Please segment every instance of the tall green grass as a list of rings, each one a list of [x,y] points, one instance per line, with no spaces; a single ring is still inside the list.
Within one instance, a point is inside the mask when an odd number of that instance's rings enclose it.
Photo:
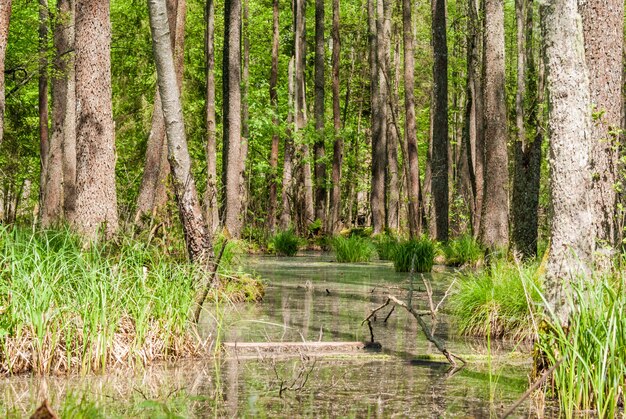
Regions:
[[[399,242],[398,238],[387,234],[377,236],[374,242],[379,258],[380,259],[389,261],[393,260]]]
[[[558,399],[561,409],[561,414],[569,418],[592,412],[599,417],[613,418],[623,414],[624,398],[626,393],[626,300],[625,277],[616,278],[607,278],[587,280],[580,280],[568,297],[571,313],[569,327],[564,329],[556,317],[547,311],[547,323],[540,331],[540,339],[536,345],[547,361],[547,368],[562,360],[561,364],[555,369],[548,386],[551,395]]]
[[[484,253],[479,243],[470,235],[465,235],[448,242],[442,249],[446,260],[446,264],[452,266],[474,265],[484,257]]]
[[[272,251],[278,255],[285,256],[294,256],[297,252],[300,246],[301,242],[300,238],[298,237],[292,229],[290,229],[278,233],[271,238],[270,243],[270,251]]]
[[[31,371],[42,374],[75,371],[102,371],[114,365],[144,365],[151,362],[196,354],[204,345],[189,325],[197,279],[206,273],[191,265],[163,257],[158,249],[130,239],[122,239],[120,244],[94,245],[88,250],[83,250],[80,239],[68,231],[48,231],[34,234],[27,230],[0,227],[0,340],[0,374],[26,372]]]
[[[412,271],[420,273],[427,273],[431,271],[434,264],[434,259],[437,253],[437,244],[426,237],[421,237],[423,238],[410,240],[398,243],[395,247],[393,258],[394,265],[396,272],[408,272]]]
[[[370,261],[374,253],[374,248],[371,239],[357,235],[353,235],[349,237],[337,236],[332,239],[331,245],[336,255],[337,261],[344,263],[366,262]]]
[[[449,304],[454,315],[460,332],[465,335],[501,338],[530,339],[533,335],[533,325],[532,306],[540,301],[539,287],[538,266],[534,263],[519,267],[501,260],[479,271],[466,273],[460,276],[457,290],[450,298]]]

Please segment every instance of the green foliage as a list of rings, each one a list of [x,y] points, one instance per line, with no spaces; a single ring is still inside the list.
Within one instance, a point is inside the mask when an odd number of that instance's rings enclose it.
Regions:
[[[395,270],[398,272],[408,272],[412,271],[420,273],[426,273],[431,271],[434,263],[434,259],[437,253],[437,244],[425,236],[416,240],[414,239],[398,243],[395,249],[395,253],[393,259]]]
[[[443,247],[443,252],[446,260],[446,264],[453,266],[473,265],[480,261],[484,256],[481,246],[471,235],[465,235],[450,241]]]
[[[356,235],[353,235],[349,237],[337,236],[333,238],[331,244],[337,258],[337,262],[346,263],[367,262],[371,260],[374,252],[374,248],[370,239]]]
[[[270,251],[272,251],[278,255],[283,256],[294,256],[297,252],[300,246],[301,240],[295,233],[292,229],[290,229],[278,233],[271,239],[270,244]]]
[[[568,418],[591,412],[598,417],[617,417],[624,402],[624,391],[626,387],[626,320],[623,315],[626,311],[626,295],[624,277],[582,280],[573,286],[574,290],[567,295],[567,303],[571,312],[568,329],[561,327],[560,321],[551,313],[547,313],[548,321],[540,330],[537,348],[539,353],[547,363],[546,369],[563,360],[554,372],[549,387],[551,394],[559,400],[562,415]]]
[[[483,270],[464,274],[460,277],[458,289],[450,298],[450,305],[458,323],[459,331],[465,335],[488,337],[525,339],[531,337],[533,322],[530,303],[534,304],[540,301],[538,290],[539,284],[537,272],[537,263],[532,263],[518,267],[501,259]]]
[[[377,237],[374,242],[380,260],[393,260],[399,241],[395,236],[385,234]]]

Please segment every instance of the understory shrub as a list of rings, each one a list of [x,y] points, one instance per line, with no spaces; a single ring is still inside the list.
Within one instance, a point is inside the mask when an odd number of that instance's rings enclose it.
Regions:
[[[393,257],[394,267],[397,272],[409,272],[413,271],[419,273],[426,273],[431,271],[437,251],[437,244],[426,237],[418,239],[414,239],[398,243],[395,247],[395,251]]]
[[[295,233],[292,229],[290,229],[278,233],[274,235],[270,242],[270,251],[272,251],[278,255],[283,256],[294,256],[297,252],[299,248],[301,242],[299,237]]]
[[[338,262],[346,263],[365,262],[370,261],[373,255],[374,251],[372,243],[368,238],[355,235],[348,237],[338,236],[334,237],[331,243]]]
[[[539,339],[537,347],[546,362],[545,369],[549,368],[561,360],[561,364],[556,368],[548,385],[549,394],[558,400],[561,408],[561,416],[570,417],[586,416],[592,411],[596,417],[605,418],[619,417],[623,412],[624,400],[626,388],[626,302],[625,277],[583,280],[574,285],[574,291],[566,297],[571,311],[568,331],[561,327],[560,322],[551,312],[546,313],[547,321],[539,331]]]
[[[374,242],[380,260],[393,260],[397,245],[399,244],[399,240],[395,237],[390,235],[385,234],[385,235],[378,236]]]
[[[446,260],[446,264],[452,266],[474,265],[484,257],[483,251],[480,245],[472,235],[465,235],[448,242],[443,248],[443,252]]]
[[[501,260],[477,272],[472,272],[461,274],[456,292],[450,297],[450,305],[458,326],[460,333],[464,335],[486,337],[525,339],[531,338],[533,334],[533,327],[532,306],[540,301],[537,268],[537,263],[531,263],[519,267]]]

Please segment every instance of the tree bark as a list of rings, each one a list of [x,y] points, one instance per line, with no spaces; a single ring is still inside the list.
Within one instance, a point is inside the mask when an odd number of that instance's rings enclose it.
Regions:
[[[54,70],[52,78],[52,130],[50,138],[46,169],[44,173],[43,190],[41,213],[41,224],[45,228],[61,223],[64,217],[68,217],[74,206],[76,153],[75,148],[75,107],[73,42],[74,34],[74,6],[72,0],[58,0],[54,20],[53,35],[55,54],[53,65]]]
[[[282,188],[282,196],[281,194],[282,209],[280,221],[280,226],[282,230],[286,230],[292,227],[292,222],[291,207],[294,200],[293,169],[294,144],[291,129],[294,121],[295,83],[295,59],[292,57],[289,63],[288,72],[288,108],[289,110],[287,124],[287,132],[285,136]]]
[[[583,23],[585,54],[590,82],[591,105],[594,113],[591,134],[593,143],[591,166],[592,174],[591,191],[593,206],[596,247],[600,248],[605,247],[609,249],[609,253],[613,253],[612,248],[617,245],[616,217],[617,201],[616,185],[618,180],[619,142],[619,129],[621,125],[624,103],[622,95],[623,51],[624,2],[617,0],[588,0],[580,5]],[[602,266],[610,261],[601,261]]]
[[[339,80],[340,72],[340,53],[341,49],[340,30],[340,4],[339,0],[333,0],[332,5],[332,55],[331,59],[332,67],[332,102],[333,116],[334,138],[333,150],[332,177],[332,189],[330,199],[330,203],[329,226],[328,231],[331,235],[338,232],[341,225],[340,221],[341,215],[341,176],[342,170],[344,145],[341,133],[340,88]]]
[[[11,10],[11,0],[5,0],[0,3],[0,144],[2,143],[4,131],[5,96],[5,76],[4,76],[6,52],[8,39]]]
[[[204,199],[205,213],[209,234],[214,235],[219,227],[219,214],[217,180],[217,155],[215,97],[215,52],[214,48],[215,26],[215,0],[207,0],[206,4],[205,17],[206,21],[205,34],[206,74],[206,112],[205,117],[206,131],[207,186]]]
[[[469,34],[471,49],[471,60],[468,64],[468,77],[470,81],[472,100],[469,133],[470,151],[472,155],[472,167],[474,175],[472,187],[473,187],[474,202],[473,233],[475,237],[479,237],[482,214],[484,191],[485,167],[484,105],[483,83],[484,57],[482,49],[484,37],[481,30],[481,20],[479,16],[479,11],[485,11],[478,0],[470,0],[468,4],[470,29]]]
[[[483,245],[489,249],[504,248],[508,246],[509,236],[508,213],[508,174],[507,123],[505,93],[505,47],[504,24],[504,0],[485,0],[484,72],[485,70],[484,107],[485,168],[484,189],[484,198],[480,229],[480,239]]]
[[[444,242],[448,240],[448,214],[449,210],[448,161],[448,81],[447,73],[448,69],[446,25],[446,0],[432,0],[432,31],[434,63],[433,68],[433,77],[434,83],[433,87],[432,126],[431,192],[433,210],[431,213],[435,219],[430,225],[435,229],[431,233],[432,237],[439,241]]]
[[[548,309],[552,311],[564,326],[568,324],[571,306],[567,300],[568,296],[572,291],[571,282],[590,273],[590,265],[594,239],[593,212],[589,195],[590,179],[590,155],[592,148],[591,132],[592,128],[590,101],[590,85],[585,60],[582,27],[577,0],[551,0],[546,2],[542,21],[547,69],[547,80],[549,92],[549,118],[551,165],[551,196],[552,208],[551,243],[546,269],[545,291],[547,295]]]
[[[242,10],[243,14],[242,19],[242,38],[243,56],[242,65],[241,120],[241,124],[240,173],[240,181],[239,188],[241,199],[242,214],[240,223],[241,223],[240,231],[243,226],[247,213],[250,195],[250,191],[246,184],[246,170],[249,140],[249,106],[248,102],[249,82],[250,45],[249,34],[249,11],[248,0],[243,0],[243,5]]]
[[[191,262],[206,265],[212,261],[212,250],[211,241],[203,218],[200,204],[191,170],[191,161],[187,147],[180,94],[175,68],[166,9],[165,0],[148,0],[154,57],[157,71],[157,79],[162,103],[162,107],[165,123],[168,148],[168,158],[171,169],[175,194],[178,202],[179,213],[189,256]]]
[[[326,185],[325,139],[325,44],[324,33],[325,27],[324,23],[325,15],[324,0],[315,0],[315,79],[314,77],[315,91],[314,107],[316,135],[314,145],[315,167],[315,218],[321,220],[326,219],[325,215],[327,190]]]
[[[409,229],[411,237],[417,237],[421,232],[421,219],[420,202],[421,198],[420,193],[421,188],[420,183],[417,138],[415,105],[414,90],[414,61],[413,42],[412,19],[412,4],[410,0],[402,0],[404,53],[404,85],[405,119],[405,134],[407,145],[407,153],[408,173],[409,173],[407,181],[408,186],[409,216]]]
[[[49,14],[47,0],[39,0],[39,17],[38,40],[39,44],[38,89],[39,138],[40,142],[40,191],[39,195],[41,208],[40,209],[40,215],[44,216],[45,209],[44,204],[54,202],[46,202],[45,195],[51,192],[47,190],[46,179],[46,175],[48,168],[48,161],[50,145],[49,140],[48,94],[48,36]],[[50,208],[53,214],[58,214],[58,210],[59,206],[55,204],[55,208]],[[49,197],[56,201],[60,201],[60,197]]]
[[[279,0],[273,0],[273,21],[272,56],[269,87],[270,104],[273,112],[272,120],[274,127],[272,138],[270,156],[270,178],[269,191],[268,214],[268,230],[274,233],[276,222],[278,171],[279,146],[280,138],[279,133],[280,123],[279,116],[277,87],[278,75],[278,62],[280,34],[279,31]]]
[[[109,0],[77,0],[75,30],[77,123],[76,128],[76,207],[72,223],[75,230],[88,240],[95,240],[102,227],[106,237],[112,237],[118,230],[118,220],[115,178],[115,144],[112,111],[111,62],[110,54],[111,34]]]
[[[147,215],[152,216],[167,202],[167,176],[171,173],[167,157],[167,144],[164,119],[161,102],[160,93],[157,88],[155,95],[151,127],[146,150],[146,159],[142,181],[137,201],[137,207],[135,221],[140,223],[143,216]],[[174,50],[177,81],[180,89],[182,90],[184,63],[184,29],[186,17],[186,0],[167,0],[166,4],[171,41]]]
[[[222,156],[223,164],[223,182],[225,195],[224,199],[223,222],[224,227],[230,236],[237,238],[240,234],[242,226],[241,211],[242,207],[241,184],[241,175],[243,163],[241,159],[241,59],[240,31],[241,23],[241,0],[225,0],[224,21],[223,76],[223,136],[224,144]]]

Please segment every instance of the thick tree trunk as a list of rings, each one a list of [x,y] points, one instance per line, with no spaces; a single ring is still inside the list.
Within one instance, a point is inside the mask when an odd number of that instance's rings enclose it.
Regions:
[[[551,192],[552,208],[551,243],[546,270],[545,290],[549,309],[555,314],[564,326],[568,324],[571,306],[567,300],[567,295],[572,292],[571,283],[581,276],[589,274],[594,238],[593,213],[589,191],[591,178],[590,155],[592,148],[592,127],[590,101],[590,84],[585,61],[582,28],[577,0],[551,0],[546,3],[542,21],[547,65],[547,80],[549,92],[549,117],[551,164]]]
[[[504,24],[504,0],[485,0],[484,69],[485,73],[484,108],[485,167],[484,194],[480,231],[480,239],[483,245],[489,249],[504,248],[508,246],[509,236],[508,213],[508,162],[507,139],[507,123],[505,93],[505,47]]]
[[[189,256],[192,262],[204,265],[212,261],[212,250],[211,241],[203,219],[201,208],[191,170],[191,161],[188,151],[187,146],[179,87],[177,79],[166,11],[165,0],[149,0],[150,23],[153,43],[153,49],[157,73],[157,79],[162,102],[162,107],[165,123],[168,148],[168,158],[171,169],[174,189],[178,203],[180,217]]]
[[[135,218],[135,222],[141,222],[141,218],[146,215],[153,216],[167,201],[167,193],[166,184],[170,169],[167,157],[167,142],[160,93],[157,88],[155,95],[151,127],[146,150],[146,158],[143,175],[137,202],[137,208]],[[177,81],[180,89],[182,89],[184,62],[184,29],[186,17],[186,0],[167,0],[168,23],[172,45],[174,49]]]
[[[52,81],[52,130],[50,138],[44,182],[44,189],[41,212],[41,223],[43,227],[48,227],[58,224],[73,211],[75,196],[75,166],[76,162],[75,149],[75,107],[73,43],[74,33],[74,8],[73,1],[67,0],[59,0],[57,4],[57,9],[53,34],[55,53]]]
[[[606,247],[610,249],[617,245],[616,218],[617,200],[616,185],[618,178],[619,142],[619,129],[621,125],[624,103],[622,95],[623,50],[624,2],[617,0],[588,0],[580,4],[583,23],[585,56],[589,73],[590,84],[591,104],[595,115],[591,131],[593,141],[591,166],[592,174],[591,188],[596,244],[598,248]],[[609,261],[598,261],[603,265]]]
[[[5,66],[5,59],[8,39],[11,9],[11,0],[3,0],[0,4],[0,144],[2,143],[4,131],[5,96],[5,78],[4,74]]]
[[[223,182],[225,195],[224,199],[223,224],[229,235],[233,237],[239,237],[242,226],[241,211],[242,207],[241,182],[241,175],[243,163],[241,159],[241,61],[240,29],[241,25],[241,0],[226,0],[224,12],[225,24],[224,22],[223,74],[223,138],[224,144],[222,156],[223,164]]]
[[[205,43],[206,65],[206,112],[205,117],[206,131],[207,186],[204,199],[205,215],[208,230],[211,235],[215,234],[219,227],[219,214],[217,180],[217,167],[216,117],[215,106],[216,106],[215,91],[215,57],[214,48],[215,26],[215,0],[207,0],[205,12]]]
[[[295,82],[295,60],[293,56],[289,63],[288,72],[288,108],[289,110],[287,124],[287,132],[285,136],[282,188],[282,196],[281,194],[282,209],[280,221],[280,229],[286,230],[292,227],[292,219],[291,208],[294,201],[293,168],[294,145],[291,128],[294,122]]]
[[[413,42],[412,19],[412,4],[410,0],[402,0],[403,20],[404,60],[404,88],[405,110],[405,134],[407,146],[407,152],[408,174],[407,185],[408,183],[408,190],[407,194],[409,203],[409,229],[411,237],[416,237],[421,233],[420,188],[419,164],[418,157],[415,104],[414,93],[414,63]]]
[[[331,234],[337,233],[341,226],[341,178],[343,159],[343,153],[344,145],[341,133],[340,88],[339,80],[340,70],[340,52],[341,48],[340,31],[340,4],[339,0],[333,0],[332,5],[332,55],[331,59],[332,65],[332,102],[333,116],[334,138],[333,152],[332,175],[332,189],[330,199],[330,207],[329,222],[327,231]]]
[[[543,102],[543,70],[538,75],[534,59],[533,36],[533,5],[532,0],[518,0],[516,5],[518,56],[518,70],[516,104],[516,120],[517,138],[515,142],[513,151],[514,163],[512,201],[512,227],[511,236],[512,246],[525,258],[535,257],[537,253],[538,223],[538,212],[543,132],[541,128],[541,117],[538,106]],[[524,101],[530,104],[527,119],[524,112]],[[525,129],[526,119],[533,132],[527,133]]]
[[[379,234],[383,232],[385,225],[385,177],[387,157],[386,130],[386,89],[381,66],[384,61],[382,36],[382,17],[383,11],[382,0],[368,0],[368,19],[370,54],[371,100],[371,117],[372,125],[371,129],[372,141],[372,173],[370,203],[372,215],[373,234]]]
[[[273,23],[272,58],[269,85],[270,104],[273,112],[273,119],[274,131],[272,138],[270,156],[270,175],[268,212],[268,230],[274,233],[276,222],[277,195],[278,175],[278,164],[280,135],[279,137],[280,121],[278,115],[278,96],[277,91],[279,43],[280,38],[279,27],[279,0],[273,0]]]
[[[306,58],[306,4],[305,0],[294,0],[295,38],[295,128],[296,136],[303,131],[307,123],[306,110],[306,87],[305,80]],[[301,181],[303,202],[302,203],[303,214],[302,214],[305,224],[312,222],[314,217],[313,187],[311,170],[309,158],[309,148],[306,142],[301,142],[299,146],[299,153],[302,160],[300,167],[301,171],[299,176]]]
[[[314,110],[316,135],[314,145],[315,167],[315,218],[321,220],[325,220],[326,198],[327,193],[326,182],[325,139],[325,58],[324,20],[325,18],[324,0],[315,0],[315,76],[314,80],[315,88]]]
[[[40,144],[40,192],[39,196],[40,200],[40,215],[43,216],[45,211],[44,205],[46,200],[45,195],[53,191],[47,191],[46,179],[46,175],[48,168],[48,161],[50,145],[49,140],[48,94],[48,34],[49,14],[47,0],[39,0],[39,20],[38,39],[39,43],[38,92],[39,136]],[[54,214],[58,214],[58,204],[55,209],[50,209]],[[49,197],[54,201],[60,201],[60,197],[53,197]]]
[[[111,62],[110,54],[111,32],[109,6],[109,0],[77,0],[75,29],[77,122],[76,129],[76,207],[72,222],[74,229],[86,238],[92,240],[97,238],[100,229],[104,229],[106,237],[112,237],[118,230],[118,220],[115,176],[115,142],[112,109]]]
[[[446,25],[446,0],[432,0],[432,32],[434,61],[433,68],[433,105],[431,110],[432,116],[432,143],[431,178],[432,214],[435,220],[429,224],[435,229],[431,233],[432,237],[439,241],[445,242],[448,238],[448,209],[449,205],[448,168],[448,81],[447,73],[448,69]]]

